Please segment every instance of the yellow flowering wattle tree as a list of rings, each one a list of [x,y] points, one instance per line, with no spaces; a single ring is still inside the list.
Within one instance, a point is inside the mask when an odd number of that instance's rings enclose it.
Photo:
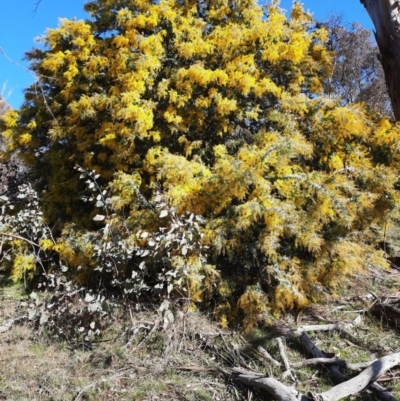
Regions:
[[[212,301],[222,324],[242,315],[247,328],[269,312],[302,307],[322,294],[323,288],[335,288],[345,276],[364,271],[369,266],[387,266],[380,244],[383,225],[397,215],[398,196],[396,189],[400,155],[398,151],[400,128],[357,104],[343,105],[340,100],[324,97],[322,82],[330,73],[330,54],[324,47],[327,31],[314,28],[312,18],[295,2],[288,20],[276,2],[263,9],[253,0],[97,0],[84,4],[90,17],[87,21],[61,20],[58,29],[49,29],[43,38],[44,48],[28,52],[33,71],[40,77],[40,85],[29,88],[21,110],[8,112],[3,120],[3,134],[10,154],[17,152],[32,169],[48,223],[63,222],[56,244],[47,243],[79,276],[80,281],[88,281],[96,267],[91,256],[96,248],[91,243],[99,227],[135,247],[143,247],[150,236],[154,244],[182,223],[178,216],[203,216],[197,229],[200,247],[187,247],[192,238],[180,237],[181,248],[164,243],[165,257],[145,261],[159,272],[169,263],[170,272],[183,268],[184,280],[167,278],[177,294],[184,292],[193,304]],[[100,188],[97,203],[81,202],[87,183],[78,179],[82,171],[95,172],[90,187],[108,188],[112,195],[105,202]],[[143,253],[124,265],[120,274],[129,276],[140,267]],[[104,221],[94,218],[101,213],[105,215]]]

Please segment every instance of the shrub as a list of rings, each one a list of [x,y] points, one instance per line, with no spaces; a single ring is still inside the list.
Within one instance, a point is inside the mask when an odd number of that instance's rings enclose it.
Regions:
[[[311,17],[295,2],[288,21],[275,2],[264,11],[252,0],[237,0],[230,6],[225,0],[211,1],[96,0],[84,5],[91,18],[86,21],[63,20],[57,29],[49,29],[43,40],[45,48],[28,52],[33,71],[41,77],[45,96],[37,96],[33,87],[26,90],[26,101],[19,112],[9,111],[2,120],[9,155],[18,152],[40,180],[37,185],[47,222],[61,221],[63,225],[53,248],[71,268],[72,275],[83,284],[119,281],[136,293],[151,287],[152,292],[189,299],[191,306],[206,306],[212,297],[219,319],[225,324],[248,309],[246,328],[267,313],[302,307],[321,296],[324,289],[335,289],[345,277],[364,270],[370,265],[386,267],[384,255],[379,247],[381,226],[397,215],[397,184],[399,127],[370,114],[359,104],[345,105],[324,96],[321,83],[330,71],[330,55],[324,46],[328,32],[314,28]],[[81,202],[87,187],[94,191],[93,202]],[[79,180],[82,169],[95,180]]]

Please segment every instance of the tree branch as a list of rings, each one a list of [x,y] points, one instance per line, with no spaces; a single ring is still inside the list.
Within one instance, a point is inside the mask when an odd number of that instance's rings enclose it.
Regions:
[[[35,7],[33,11],[32,10],[33,17],[36,15],[38,8],[42,0],[37,0],[36,4],[35,2]]]
[[[315,358],[325,358],[325,356],[311,340],[305,332],[300,335],[300,340],[308,352]],[[376,383],[368,385],[382,401],[397,401],[388,390]],[[333,365],[326,366],[336,381],[340,383],[349,380],[348,376],[342,374],[339,370],[337,366]],[[373,363],[379,362],[378,360]]]
[[[22,240],[34,246],[36,246],[43,250],[43,248],[38,244],[21,236],[14,234],[0,232],[0,236],[9,237]]]

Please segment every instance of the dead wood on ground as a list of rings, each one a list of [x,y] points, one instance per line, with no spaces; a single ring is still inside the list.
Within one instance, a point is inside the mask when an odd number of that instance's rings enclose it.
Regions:
[[[350,333],[346,330],[357,327],[360,323],[362,317],[358,317],[353,322],[341,325],[337,323],[325,325],[304,326],[291,331],[291,334],[286,328],[286,333],[299,341],[312,359],[290,364],[284,350],[282,339],[278,339],[279,348],[284,364],[285,371],[281,379],[289,375],[294,379],[293,369],[309,365],[321,364],[329,371],[337,385],[327,391],[319,393],[310,391],[307,395],[301,393],[294,388],[273,377],[267,377],[263,374],[239,367],[234,367],[232,371],[233,376],[241,383],[253,388],[268,392],[279,401],[336,401],[360,393],[373,391],[376,398],[385,401],[397,401],[391,392],[377,383],[379,379],[389,380],[398,377],[388,375],[384,376],[387,371],[400,364],[400,353],[394,353],[365,363],[353,364],[337,358],[328,358],[307,335],[307,331],[329,331],[333,330],[338,331],[346,336]],[[363,370],[354,377],[350,377],[340,371],[339,367],[355,370]]]
[[[399,294],[391,296],[385,296],[377,298],[370,307],[370,313],[377,318],[382,322],[388,325],[392,326],[399,327],[400,323],[400,298]]]

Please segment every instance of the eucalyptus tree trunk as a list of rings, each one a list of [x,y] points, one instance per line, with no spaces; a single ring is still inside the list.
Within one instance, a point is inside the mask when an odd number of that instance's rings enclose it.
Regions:
[[[375,36],[381,55],[381,61],[385,76],[396,120],[400,122],[400,0],[360,0],[366,9],[375,27]]]

